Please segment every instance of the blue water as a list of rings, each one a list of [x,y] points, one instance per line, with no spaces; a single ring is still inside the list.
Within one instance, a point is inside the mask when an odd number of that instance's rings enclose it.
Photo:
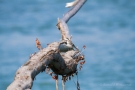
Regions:
[[[81,49],[83,45],[86,45],[87,49],[83,52],[85,55],[86,63],[83,67],[82,71],[79,72],[79,81],[81,86],[81,90],[135,90],[135,0],[87,0],[86,4],[80,10],[68,23],[71,35],[73,36],[73,42]],[[56,41],[59,41],[61,37],[59,31],[56,27],[57,19],[59,17],[63,17],[61,16],[70,9],[64,8],[66,2],[69,2],[73,0],[0,0],[0,89],[5,90],[9,84],[13,81],[16,70],[23,64],[28,60],[30,54],[35,53],[33,52],[38,51],[35,45],[35,39],[39,38],[43,47],[46,47],[46,44]],[[39,74],[34,82],[32,90],[55,90],[55,81],[47,74],[43,72]],[[75,84],[72,79],[71,81],[66,82],[66,90],[76,90]],[[62,90],[61,80],[59,77],[59,86],[60,90]],[[74,77],[75,82],[77,77]]]

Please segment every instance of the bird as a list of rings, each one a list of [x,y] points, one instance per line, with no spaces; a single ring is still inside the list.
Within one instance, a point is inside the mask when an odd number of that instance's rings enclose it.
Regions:
[[[64,40],[66,41],[60,43],[59,48],[60,52],[66,52],[73,49],[73,46],[71,41],[67,39],[68,40]]]
[[[67,2],[65,7],[69,8],[75,6],[79,1],[80,0],[75,0],[75,1],[68,3]]]
[[[40,41],[39,42],[38,38],[36,38],[36,46],[40,51],[42,48]]]

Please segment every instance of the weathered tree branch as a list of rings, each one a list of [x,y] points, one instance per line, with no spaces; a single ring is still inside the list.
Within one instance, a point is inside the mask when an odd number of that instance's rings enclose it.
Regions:
[[[62,39],[63,40],[67,40],[67,39],[71,41],[71,36],[70,36],[68,27],[66,23],[68,22],[70,18],[74,16],[80,9],[82,6],[87,0],[78,0],[77,4],[62,17],[64,18],[60,19],[58,18],[57,28],[61,31]]]
[[[79,11],[82,6],[87,0],[78,0],[77,4],[69,11],[63,16],[62,20],[66,22],[67,23],[71,17],[72,17]]]
[[[68,27],[66,23],[75,13],[79,10],[86,0],[79,0],[79,1],[76,6],[69,11],[69,12],[64,15],[62,19],[58,19],[58,23],[57,26],[60,30],[61,31],[62,39],[60,42],[55,42],[50,44],[45,48],[41,50],[37,53],[32,54],[27,62],[18,69],[15,75],[14,81],[7,87],[7,90],[30,90],[32,87],[34,79],[35,78],[37,74],[46,70],[48,73],[50,68],[53,71],[49,74],[53,76],[57,75],[61,75],[63,76],[63,80],[66,81],[67,79],[68,78],[75,73],[76,73],[77,69],[78,62],[81,60],[84,60],[84,57],[75,46],[72,42],[71,39],[71,37],[69,33]],[[52,77],[55,79],[56,79],[56,77]]]
[[[76,60],[71,57],[73,55],[77,52],[75,51],[69,51],[61,55],[58,50],[58,47],[59,43],[55,42],[51,44],[46,48],[37,53],[32,55],[28,61],[18,69],[15,76],[14,81],[7,89],[8,90],[20,90],[31,89],[34,79],[38,73],[39,74],[41,72],[45,71],[46,68],[51,68],[54,72],[56,74],[64,75],[69,74],[69,75],[75,72],[74,70],[76,70],[76,65],[78,65],[74,63],[76,63]],[[66,64],[69,65],[69,66],[64,65]],[[71,64],[73,65],[70,65]],[[73,69],[70,69],[71,68]]]

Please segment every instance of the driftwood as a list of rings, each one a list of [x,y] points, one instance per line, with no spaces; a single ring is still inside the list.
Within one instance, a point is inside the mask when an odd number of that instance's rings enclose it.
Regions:
[[[31,90],[33,83],[35,77],[41,72],[45,71],[51,75],[53,79],[55,79],[57,82],[58,75],[62,75],[63,82],[64,82],[68,79],[71,79],[70,75],[71,76],[75,73],[77,73],[77,66],[79,63],[79,61],[81,61],[80,66],[81,67],[84,62],[84,55],[82,55],[80,51],[76,48],[74,44],[72,43],[67,24],[66,24],[71,17],[74,16],[81,7],[85,2],[87,0],[78,0],[77,4],[69,11],[64,15],[62,19],[58,19],[57,28],[61,31],[62,39],[60,42],[54,42],[50,44],[45,48],[41,49],[39,52],[32,54],[27,62],[18,69],[15,75],[14,81],[7,87],[7,90]],[[56,89],[58,89],[57,85],[56,84]],[[52,72],[49,71],[51,68]]]

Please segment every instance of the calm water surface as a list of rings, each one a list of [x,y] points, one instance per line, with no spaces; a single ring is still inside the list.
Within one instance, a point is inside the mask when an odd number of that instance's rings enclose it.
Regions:
[[[68,23],[71,35],[73,36],[73,42],[81,49],[83,45],[87,46],[86,50],[83,52],[85,55],[86,63],[83,67],[82,71],[79,72],[79,81],[81,86],[81,90],[135,90],[135,0],[87,0],[87,3],[81,9]],[[46,47],[46,44],[56,41],[59,41],[61,37],[59,31],[56,27],[57,19],[59,17],[63,17],[61,16],[70,9],[64,8],[66,2],[69,2],[73,0],[0,0],[0,89],[5,90],[9,84],[13,81],[16,70],[23,64],[28,60],[30,54],[31,54],[38,50],[35,46],[35,39],[39,38],[43,46]],[[50,76],[43,72],[39,74],[33,84],[32,90],[55,90],[55,82]],[[75,84],[72,79],[71,81],[66,82],[66,90],[76,90]],[[59,84],[60,90],[62,89],[61,81],[59,77]],[[74,77],[75,82],[77,77]]]

